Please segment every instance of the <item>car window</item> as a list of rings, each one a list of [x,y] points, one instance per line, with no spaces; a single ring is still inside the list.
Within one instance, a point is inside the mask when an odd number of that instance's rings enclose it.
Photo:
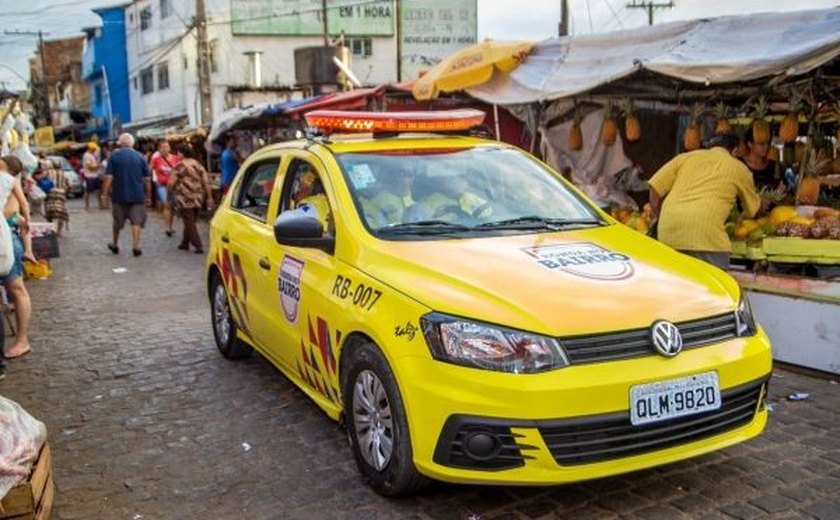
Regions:
[[[319,219],[324,227],[324,235],[334,235],[334,225],[332,211],[323,183],[317,170],[312,164],[305,160],[297,158],[290,162],[283,192],[283,197],[279,208],[279,212],[292,211],[299,211]]]
[[[279,165],[279,158],[251,165],[245,173],[234,198],[233,207],[262,221],[266,221],[268,207]]]
[[[501,147],[479,147],[473,148],[383,151],[341,154],[337,157],[350,187],[359,215],[373,232],[401,225],[432,221],[474,228],[478,226],[520,219],[543,219],[553,221],[573,221],[598,219],[597,213],[552,173],[520,151]]]

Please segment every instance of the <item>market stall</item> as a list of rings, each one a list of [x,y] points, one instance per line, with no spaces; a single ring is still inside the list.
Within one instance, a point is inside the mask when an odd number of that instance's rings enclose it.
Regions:
[[[761,295],[794,279],[840,278],[840,194],[838,190],[840,121],[840,9],[831,9],[690,20],[604,34],[554,39],[535,44],[514,69],[494,68],[485,81],[465,88],[472,97],[511,109],[541,139],[537,150],[544,159],[620,220],[641,232],[646,232],[650,213],[645,206],[647,190],[644,181],[676,153],[699,148],[717,132],[742,135],[748,130],[761,141],[770,143],[770,156],[778,165],[778,178],[760,194],[774,210],[760,219],[743,219],[736,210],[728,227],[733,242],[734,258],[748,268],[763,272],[760,283],[744,284],[747,290]],[[821,313],[813,313],[800,304],[814,296],[809,290],[770,298],[756,297],[763,302],[759,314],[773,338],[784,338],[783,324],[770,316],[788,316],[811,330],[819,330]],[[808,335],[810,352],[838,352],[840,333],[830,325],[825,334]],[[838,372],[840,367],[821,354],[823,361],[807,365]],[[837,315],[840,300],[819,301]]]

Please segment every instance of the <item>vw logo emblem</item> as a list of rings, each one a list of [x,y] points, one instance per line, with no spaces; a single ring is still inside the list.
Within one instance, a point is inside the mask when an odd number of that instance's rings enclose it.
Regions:
[[[666,357],[674,357],[681,351],[683,346],[682,337],[677,326],[670,322],[663,320],[658,320],[651,325],[651,340],[656,351],[660,354]]]

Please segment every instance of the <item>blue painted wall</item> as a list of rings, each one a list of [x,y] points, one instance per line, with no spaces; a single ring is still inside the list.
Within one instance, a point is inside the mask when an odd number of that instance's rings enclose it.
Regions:
[[[125,15],[123,6],[92,9],[102,20],[102,26],[96,34],[89,33],[86,50],[83,59],[83,74],[90,88],[91,98],[91,112],[94,117],[103,119],[105,125],[96,130],[103,138],[108,136],[108,130],[117,118],[123,125],[131,121],[128,66],[126,44]]]

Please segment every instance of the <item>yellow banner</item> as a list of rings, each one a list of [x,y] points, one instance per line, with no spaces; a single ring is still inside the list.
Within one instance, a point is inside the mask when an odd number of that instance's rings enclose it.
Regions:
[[[40,127],[35,130],[34,137],[35,146],[42,148],[48,148],[53,146],[55,142],[54,130],[52,126],[46,126],[44,127]]]

